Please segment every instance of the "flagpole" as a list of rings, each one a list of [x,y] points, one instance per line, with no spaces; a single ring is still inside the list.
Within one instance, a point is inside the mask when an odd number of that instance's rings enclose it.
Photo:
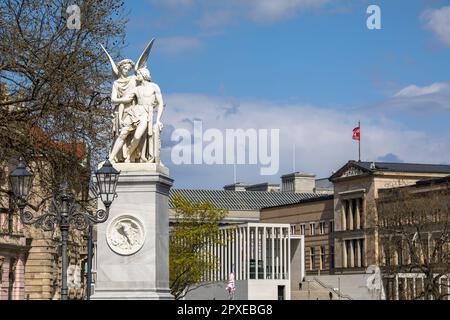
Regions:
[[[359,149],[359,162],[361,162],[361,128],[360,121],[358,121],[359,135],[358,143]]]

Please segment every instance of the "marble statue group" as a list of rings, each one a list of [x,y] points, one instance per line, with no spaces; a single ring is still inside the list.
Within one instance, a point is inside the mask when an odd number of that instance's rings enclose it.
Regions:
[[[149,43],[135,64],[132,60],[128,59],[121,60],[117,65],[103,46],[102,47],[111,63],[112,71],[115,80],[112,87],[111,101],[115,106],[113,118],[113,135],[114,141],[109,156],[110,162],[143,163],[160,163],[160,133],[163,127],[161,120],[162,113],[164,108],[163,98],[159,86],[152,81],[150,73],[147,67],[147,62],[154,40],[153,38]],[[134,74],[130,75],[130,71],[134,71]],[[153,118],[156,110],[156,119]]]
[[[169,193],[174,180],[169,177],[169,169],[161,163],[160,156],[161,142],[160,135],[163,128],[161,117],[165,108],[160,88],[152,79],[146,64],[155,40],[151,40],[135,64],[130,58],[122,60],[116,64],[104,47],[102,47],[109,60],[114,78],[112,85],[111,102],[114,106],[112,132],[113,140],[108,159],[121,174],[116,183],[116,198],[110,211],[107,223],[97,225],[97,250],[95,255],[97,270],[93,300],[134,300],[173,299],[169,286]],[[98,209],[105,207],[102,202],[98,201]]]

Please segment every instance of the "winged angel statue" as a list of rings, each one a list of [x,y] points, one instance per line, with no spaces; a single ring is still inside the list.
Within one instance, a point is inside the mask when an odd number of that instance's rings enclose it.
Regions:
[[[146,65],[154,40],[153,38],[147,46],[139,58],[135,65],[131,59],[121,60],[117,65],[103,46],[102,47],[110,62],[115,80],[112,87],[111,102],[116,105],[114,112],[113,123],[113,130],[114,142],[109,157],[110,162],[141,162],[160,163],[160,133],[163,127],[161,121],[161,117],[164,107],[161,91],[158,85],[152,82],[150,73]],[[129,74],[131,70],[135,71],[133,75]],[[154,121],[154,115],[156,109],[156,121]]]

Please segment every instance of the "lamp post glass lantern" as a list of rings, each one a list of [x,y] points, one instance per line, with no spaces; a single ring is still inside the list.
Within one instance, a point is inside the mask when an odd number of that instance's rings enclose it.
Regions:
[[[61,300],[67,300],[68,296],[67,274],[68,262],[68,238],[71,225],[80,231],[84,231],[95,224],[104,222],[108,219],[109,213],[109,209],[116,195],[115,192],[120,172],[113,168],[110,162],[106,160],[103,166],[94,172],[97,182],[95,187],[97,190],[96,196],[100,196],[105,208],[93,212],[83,208],[78,204],[74,196],[69,190],[67,182],[63,183],[59,192],[54,195],[49,207],[49,210],[35,217],[32,212],[25,210],[32,183],[33,175],[28,171],[24,162],[21,158],[18,165],[15,170],[11,172],[9,179],[16,204],[20,211],[20,215],[21,219],[24,224],[33,225],[46,231],[53,231],[58,225],[61,233],[62,275],[61,296]]]
[[[12,191],[15,197],[18,201],[19,207],[25,205],[31,188],[33,178],[33,174],[28,171],[22,158],[20,158],[17,167],[11,172],[10,177],[10,182]]]
[[[95,175],[99,194],[103,203],[104,203],[105,207],[109,207],[117,194],[115,192],[117,184],[119,175],[119,171],[118,171],[113,167],[108,159],[107,159],[101,168],[96,171]]]

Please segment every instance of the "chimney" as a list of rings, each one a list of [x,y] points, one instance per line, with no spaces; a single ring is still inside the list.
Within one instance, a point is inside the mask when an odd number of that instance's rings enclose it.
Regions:
[[[282,183],[281,192],[305,193],[315,193],[315,175],[301,172],[296,172],[295,173],[287,174],[281,177]]]
[[[226,185],[222,188],[225,190],[230,191],[246,191],[246,187],[248,187],[248,184],[240,183],[242,182],[237,182],[237,183]]]
[[[272,192],[279,192],[280,190],[280,185],[278,184],[273,184],[269,183],[265,182],[267,183],[262,183],[258,184],[250,185],[246,187],[246,191],[253,191]]]

